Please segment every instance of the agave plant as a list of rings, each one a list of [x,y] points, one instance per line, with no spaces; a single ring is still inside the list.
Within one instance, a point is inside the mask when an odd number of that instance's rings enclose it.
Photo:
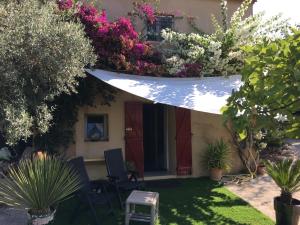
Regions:
[[[27,159],[21,160],[17,166],[11,166],[8,171],[8,175],[0,182],[0,202],[12,207],[26,209],[32,215],[46,215],[51,213],[53,207],[60,201],[65,199],[80,188],[80,182],[78,174],[64,161],[58,157],[38,154],[37,156],[31,159]]]
[[[300,160],[296,160],[296,161],[289,159],[285,159],[275,163],[273,163],[269,161],[265,162],[267,171],[268,173],[279,187],[281,190],[280,200],[284,203],[291,205],[292,203],[292,194],[298,191],[300,191]]]
[[[229,159],[230,153],[230,149],[227,143],[226,144],[222,138],[214,143],[209,144],[207,148],[206,155],[205,153],[204,160],[206,164],[207,162],[208,168],[216,168],[224,170],[229,170],[230,168]]]

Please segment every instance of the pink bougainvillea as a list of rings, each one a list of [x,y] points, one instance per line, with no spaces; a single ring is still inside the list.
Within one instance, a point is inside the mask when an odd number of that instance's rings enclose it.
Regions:
[[[152,24],[154,23],[156,19],[155,12],[154,8],[149,4],[147,3],[137,3],[137,8],[139,12],[139,14],[144,15],[146,18],[147,22],[151,23]]]
[[[151,46],[145,42],[141,41],[130,20],[130,19],[122,17],[116,21],[112,22],[107,19],[106,13],[103,9],[100,13],[93,5],[81,4],[78,9],[77,16],[84,25],[87,36],[91,39],[95,50],[98,56],[98,66],[104,68],[128,72],[133,72],[138,74],[151,75],[149,74],[160,75],[156,73],[163,73],[163,68],[161,64],[153,60],[153,56],[155,52]]]
[[[90,39],[97,55],[98,56],[97,67],[105,69],[144,75],[160,76],[167,75],[165,68],[162,62],[162,57],[160,53],[154,49],[151,44],[140,39],[138,33],[134,28],[130,19],[123,17],[120,18],[115,21],[109,21],[105,10],[98,11],[93,5],[85,3],[77,4],[75,8],[73,0],[57,0],[58,5],[61,10],[67,10],[73,8],[77,10],[74,15],[84,26],[86,34]],[[174,76],[183,77],[195,76],[195,74],[199,74],[202,69],[202,65],[194,63],[192,64],[186,64],[181,72],[172,75]],[[144,3],[142,4],[138,3],[134,6],[141,11],[139,12],[144,14],[147,22],[152,23],[155,21],[155,13],[151,5]]]
[[[178,73],[177,72],[176,76],[181,77],[193,77],[198,74],[200,74],[203,68],[203,65],[199,63],[188,63],[184,65],[184,69]]]

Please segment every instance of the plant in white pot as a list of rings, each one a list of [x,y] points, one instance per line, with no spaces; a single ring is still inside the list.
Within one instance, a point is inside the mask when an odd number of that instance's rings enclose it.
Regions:
[[[300,213],[300,201],[292,197],[293,193],[300,191],[300,160],[294,161],[290,159],[284,159],[276,163],[273,163],[269,161],[265,162],[267,172],[272,178],[281,190],[280,196],[274,198],[274,207],[276,214],[276,225],[297,225],[300,223],[299,219]]]
[[[52,156],[48,156],[47,154],[39,153],[31,159],[27,159],[21,160],[17,166],[12,166],[9,168],[7,176],[0,182],[0,203],[3,203],[11,207],[26,209],[30,217],[31,224],[36,225],[43,225],[48,223],[53,220],[57,205],[61,201],[69,197],[80,188],[80,180],[78,175],[67,163],[67,162],[58,157]]]
[[[216,181],[220,181],[222,177],[224,171],[228,171],[230,168],[230,160],[229,162],[230,154],[230,149],[227,143],[222,139],[220,139],[213,143],[208,144],[206,152],[204,156],[204,161],[207,165],[209,170],[210,170],[210,177],[211,179]]]

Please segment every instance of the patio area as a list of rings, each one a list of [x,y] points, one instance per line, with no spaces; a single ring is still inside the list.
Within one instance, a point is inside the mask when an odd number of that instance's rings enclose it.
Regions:
[[[217,224],[244,225],[258,225],[272,225],[274,222],[241,199],[222,186],[205,178],[200,179],[188,179],[157,181],[152,181],[147,184],[147,190],[159,192],[160,196],[160,225],[200,225],[209,224],[213,225]],[[76,203],[76,199],[71,199],[60,205],[53,225],[69,224],[73,209]],[[115,216],[107,215],[103,214],[103,207],[97,209],[99,216],[103,225],[119,225],[124,224],[124,212],[119,209],[117,202],[114,204]],[[90,225],[94,224],[93,218],[89,212],[83,212],[73,225]],[[133,222],[129,224],[145,224],[143,223],[135,223]]]
[[[251,205],[275,221],[275,213],[273,203],[274,196],[278,196],[280,194],[280,190],[273,180],[267,175],[251,180],[250,182],[246,182],[240,185],[230,184],[226,185],[226,188],[249,203]],[[295,199],[300,199],[300,194],[299,192],[294,195]]]

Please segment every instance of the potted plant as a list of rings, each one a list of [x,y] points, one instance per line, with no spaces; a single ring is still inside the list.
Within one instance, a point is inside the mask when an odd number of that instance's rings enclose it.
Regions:
[[[219,181],[221,180],[223,173],[223,171],[227,171],[230,169],[229,158],[230,154],[230,150],[228,144],[223,141],[223,139],[220,139],[213,143],[208,144],[206,153],[205,154],[204,159],[207,164],[210,171],[210,177],[212,180]]]
[[[263,162],[259,162],[258,166],[257,167],[257,175],[261,175],[262,176],[266,174],[266,167],[264,163]]]
[[[276,225],[298,225],[300,221],[299,222],[300,208],[300,201],[292,198],[292,194],[300,190],[300,160],[294,161],[290,159],[285,159],[275,163],[268,161],[265,163],[267,170],[267,172],[272,178],[281,190],[281,195],[274,198],[274,207],[276,214]]]
[[[16,167],[9,167],[7,176],[0,182],[0,202],[12,207],[21,208],[27,210],[32,225],[43,225],[48,223],[53,220],[57,204],[68,197],[80,188],[80,182],[78,174],[63,160],[61,158],[40,153],[31,158],[21,160]]]

